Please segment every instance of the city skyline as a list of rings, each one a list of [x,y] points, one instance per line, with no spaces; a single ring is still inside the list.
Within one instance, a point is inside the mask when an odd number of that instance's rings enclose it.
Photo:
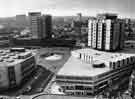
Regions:
[[[119,13],[117,14],[121,16],[119,17],[125,17],[134,18],[135,16],[135,5],[134,7],[135,1],[133,0],[73,0],[75,1],[71,0],[66,1],[64,0],[28,0],[0,0],[0,17],[9,17],[14,16],[18,14],[26,14],[29,12],[35,12],[39,11],[46,14],[51,14],[54,16],[70,16],[75,15],[80,12],[85,16],[94,16],[98,13],[103,13],[107,12],[112,13]]]

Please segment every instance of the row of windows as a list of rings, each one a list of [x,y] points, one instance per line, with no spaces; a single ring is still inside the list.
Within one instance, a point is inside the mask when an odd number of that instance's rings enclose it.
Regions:
[[[95,89],[89,86],[75,85],[77,86],[62,86],[63,89],[68,90],[87,90],[85,91],[89,90],[91,90]]]
[[[99,40],[97,45],[101,45],[103,43],[100,41]]]
[[[58,75],[57,77],[56,75],[56,79],[65,79],[69,80],[67,79],[74,80],[91,80],[93,78],[89,77],[80,77],[68,76],[62,76]]]
[[[100,44],[98,43],[102,43],[102,39],[98,39],[97,43]]]
[[[97,36],[93,36],[93,39],[97,38],[95,37]]]
[[[74,96],[89,96],[94,95],[92,93],[88,92],[69,92],[66,94]]]
[[[97,46],[97,47],[101,47],[102,45],[102,43],[98,43]]]
[[[102,35],[98,35],[98,39],[97,37],[98,40],[102,39]]]
[[[87,91],[92,92],[99,89],[108,85],[108,81],[105,81],[101,83],[94,87],[88,86],[77,85],[73,86],[62,86],[63,89],[67,92],[75,90],[78,91],[80,91],[89,92]]]
[[[101,39],[102,37],[102,35],[98,35],[98,39]]]
[[[135,58],[131,57],[131,58],[124,59],[120,61],[114,62],[110,62],[110,68],[115,69],[119,67],[122,67],[126,65],[133,64],[135,60]]]

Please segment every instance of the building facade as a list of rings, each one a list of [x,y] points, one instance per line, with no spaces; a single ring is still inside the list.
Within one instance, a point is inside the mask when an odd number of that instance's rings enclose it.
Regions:
[[[45,32],[43,32],[43,35],[47,35],[42,37],[46,38],[51,38],[52,36],[52,16],[50,15],[45,15],[45,21],[44,19],[45,27]]]
[[[72,96],[76,96],[87,97],[95,96],[104,91],[104,93],[107,88],[113,88],[117,83],[118,88],[124,87],[122,83],[126,83],[127,79],[128,80],[133,68],[135,61],[135,55],[131,54],[119,53],[105,52],[91,49],[87,48],[88,49],[83,49],[75,50],[71,52],[71,56],[61,69],[57,72],[55,80],[56,85],[58,85],[60,90],[66,95]],[[125,79],[125,81],[123,80],[121,80],[121,78]]]
[[[16,22],[18,26],[22,27],[26,27],[27,23],[26,16],[25,14],[23,15],[16,15]]]
[[[6,46],[5,47],[12,45],[12,42],[11,37],[12,33],[6,32],[0,32],[0,47],[4,46],[2,47]]]
[[[47,38],[51,38],[52,36],[52,16],[50,15],[45,15],[41,16],[39,20],[40,20],[40,30],[39,37],[42,39]]]
[[[124,44],[124,23],[123,21],[116,18],[116,16],[112,16],[107,14],[105,18],[105,15],[101,15],[95,19],[90,19],[89,22],[88,30],[89,28],[88,37],[88,46],[92,48],[100,50],[113,51],[118,49],[122,49]]]
[[[77,21],[82,21],[82,13],[77,13]]]
[[[97,23],[97,30],[98,34],[97,41],[97,47],[98,49],[102,49],[103,47],[103,39],[104,35],[103,37],[104,33],[103,35],[104,31],[104,22],[105,21],[101,20]]]
[[[30,23],[32,35],[32,38],[41,39],[47,38],[51,38],[52,26],[52,16],[50,15],[41,15],[41,13],[39,12],[35,13],[29,13],[30,19]]]
[[[41,25],[40,27],[40,22],[41,12],[30,12],[29,15],[30,24],[30,28],[32,36],[32,38],[38,39],[39,37],[40,39],[40,31],[41,33],[40,29]]]

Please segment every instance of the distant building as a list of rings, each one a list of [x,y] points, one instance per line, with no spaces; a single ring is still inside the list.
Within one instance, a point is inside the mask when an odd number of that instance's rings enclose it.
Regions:
[[[97,14],[97,18],[100,19],[109,19],[114,20],[112,19],[117,19],[117,14],[113,13],[99,13],[101,14]]]
[[[77,32],[78,35],[85,34],[87,32],[88,34],[87,30],[88,32],[88,22],[86,21],[72,21],[71,27],[75,29],[74,30]]]
[[[88,27],[83,26],[82,28],[81,26],[81,33],[84,34],[88,34]]]
[[[123,38],[124,32],[124,22],[121,20],[116,18],[118,17],[114,14],[99,14],[97,17],[97,19],[90,19],[88,25],[89,23],[88,28],[88,46],[92,48],[94,48],[100,50],[112,51],[123,48],[124,44],[124,36]]]
[[[3,46],[9,46],[11,42],[10,41],[10,37],[11,33],[3,32],[5,33],[0,33],[0,47]]]
[[[88,19],[84,17],[83,18],[81,13],[77,13],[77,15],[76,19],[73,20],[71,24],[71,27],[75,30],[76,34],[76,35],[81,36],[83,35],[81,34],[85,34],[89,32],[87,32],[88,30]]]
[[[82,21],[82,14],[81,13],[77,13],[77,21]]]
[[[135,21],[132,19],[125,19],[126,26],[125,29],[126,33],[125,33],[127,37],[127,40],[135,40]]]
[[[44,15],[40,18],[41,22],[40,20],[41,24],[40,22],[41,25],[41,29],[40,38],[51,38],[52,36],[52,16],[50,15]]]
[[[124,47],[125,48],[132,49],[133,48],[134,50],[135,46],[135,40],[127,40],[126,42],[125,40]]]
[[[47,38],[51,38],[52,26],[52,16],[50,15],[41,15],[41,13],[40,12],[36,12],[34,13],[29,13],[30,19],[30,23],[32,35],[32,38],[40,39]]]
[[[30,25],[30,29],[32,34],[32,38],[36,38],[36,39],[40,38],[40,31],[41,33],[40,29],[41,25],[40,27],[40,22],[41,12],[30,12],[29,15]]]
[[[82,22],[78,21],[72,21],[71,27],[73,28],[78,35],[82,34],[81,33]]]
[[[119,19],[120,25],[120,32],[119,41],[120,39],[119,44],[119,49],[122,49],[124,47],[125,37],[125,20],[121,19]]]
[[[21,27],[26,27],[27,24],[26,15],[16,15],[16,21],[17,25],[19,25]]]
[[[74,28],[81,28],[82,24],[82,22],[78,21],[72,21],[71,27]]]
[[[129,33],[127,39],[128,40],[135,40],[135,33]]]

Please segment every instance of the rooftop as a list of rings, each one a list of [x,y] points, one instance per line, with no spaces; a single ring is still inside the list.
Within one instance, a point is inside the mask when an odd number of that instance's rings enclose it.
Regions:
[[[60,70],[57,74],[58,75],[73,76],[95,76],[103,73],[109,71],[109,68],[105,67],[107,68],[93,68],[91,64],[88,64],[82,61],[81,61],[78,59],[72,56],[69,58],[69,59]]]
[[[82,60],[72,55],[64,65],[59,71],[57,74],[57,75],[72,76],[86,76],[90,77],[97,76],[106,72],[110,71],[109,65],[109,61],[110,62],[116,61],[115,62],[122,59],[125,59],[131,56],[135,56],[135,55],[131,54],[122,53],[121,51],[121,53],[115,52],[117,53],[105,52],[99,51],[91,49],[82,49],[73,51],[75,53],[80,53],[91,56],[92,58],[93,56],[93,62],[91,63],[86,62],[88,61]],[[103,68],[96,68],[91,65],[94,63],[98,63],[101,62],[105,64],[105,67]]]
[[[34,54],[35,56],[34,51],[32,55],[32,51],[28,50],[25,51],[27,52],[12,52],[8,49],[3,50],[5,49],[1,50],[0,51],[0,67],[4,66],[2,67],[8,66],[6,67],[11,66],[12,66],[20,63],[31,57],[33,57]],[[14,48],[18,50],[22,48]]]

